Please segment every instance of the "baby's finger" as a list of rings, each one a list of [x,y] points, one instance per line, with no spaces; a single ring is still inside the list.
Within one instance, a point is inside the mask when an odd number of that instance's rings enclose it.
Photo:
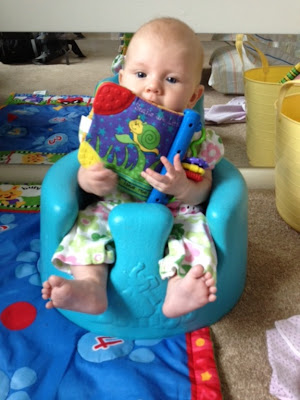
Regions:
[[[156,179],[152,178],[150,175],[145,172],[142,172],[141,175],[153,188],[158,189],[158,187]]]
[[[144,171],[142,171],[141,176],[148,181],[148,183],[152,184],[152,182],[161,181],[162,177],[162,175],[153,170],[149,168],[148,168]]]
[[[182,164],[180,158],[180,154],[176,154],[174,157],[173,161],[174,167],[176,171],[181,172],[183,169]]]
[[[174,167],[170,162],[165,156],[162,156],[160,159],[160,160],[164,166],[166,170],[167,174],[174,175],[175,169],[174,171]]]
[[[95,164],[91,165],[88,169],[91,171],[96,171],[103,170],[105,168],[103,163],[102,162],[98,162]]]

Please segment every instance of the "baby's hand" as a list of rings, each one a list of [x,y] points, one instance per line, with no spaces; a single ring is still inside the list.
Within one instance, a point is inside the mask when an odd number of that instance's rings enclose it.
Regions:
[[[173,166],[166,157],[162,156],[160,160],[166,169],[166,174],[162,175],[156,172],[149,168],[141,173],[142,177],[154,188],[166,194],[174,196],[178,199],[181,199],[185,197],[185,193],[188,191],[190,183],[182,166],[181,163],[179,154],[175,154],[173,162]]]
[[[117,174],[111,170],[104,167],[103,163],[100,162],[87,168],[80,166],[78,173],[78,182],[81,188],[88,193],[94,194],[100,197],[107,195],[113,192],[117,184]]]

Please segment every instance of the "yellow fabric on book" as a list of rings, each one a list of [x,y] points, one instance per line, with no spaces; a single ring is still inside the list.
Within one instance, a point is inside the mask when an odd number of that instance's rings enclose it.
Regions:
[[[80,144],[78,155],[78,159],[80,163],[83,167],[87,168],[101,161],[101,160],[98,154],[88,142],[84,141]]]

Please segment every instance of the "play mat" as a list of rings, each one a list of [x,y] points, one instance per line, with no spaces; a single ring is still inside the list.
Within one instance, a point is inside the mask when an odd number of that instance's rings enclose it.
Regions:
[[[65,318],[55,309],[47,310],[40,295],[41,284],[38,272],[39,262],[39,218],[40,185],[22,185],[0,184],[0,234],[1,238],[0,257],[1,262],[0,279],[0,400],[27,400],[54,399],[69,400],[94,399],[117,400],[121,399],[144,400],[170,399],[191,400],[201,399],[206,400],[222,399],[220,385],[209,328],[204,328],[188,334],[184,334],[161,340],[124,340],[120,337],[110,337],[92,333],[77,326]]]
[[[78,128],[80,121],[82,115],[88,115],[91,109],[93,98],[88,96],[78,96],[74,95],[70,96],[38,95],[26,94],[12,94],[0,109],[0,164],[52,164],[65,154],[78,148],[79,144],[78,135]]]

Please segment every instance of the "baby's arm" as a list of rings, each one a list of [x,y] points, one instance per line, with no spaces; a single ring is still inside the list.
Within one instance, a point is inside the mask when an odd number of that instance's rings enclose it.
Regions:
[[[166,157],[161,157],[161,161],[166,169],[166,174],[162,175],[150,169],[149,168],[142,172],[143,178],[152,186],[156,189],[162,192],[173,196],[182,203],[186,203],[192,205],[200,204],[207,200],[211,190],[212,182],[212,174],[210,170],[206,170],[203,176],[203,180],[199,182],[195,182],[187,178],[185,171],[182,167],[179,153],[174,158],[173,165],[168,161]]]
[[[78,173],[78,181],[79,185],[85,192],[94,194],[100,197],[107,195],[113,192],[117,184],[117,174],[110,170],[104,167],[104,165],[100,162],[87,168],[80,166]]]

